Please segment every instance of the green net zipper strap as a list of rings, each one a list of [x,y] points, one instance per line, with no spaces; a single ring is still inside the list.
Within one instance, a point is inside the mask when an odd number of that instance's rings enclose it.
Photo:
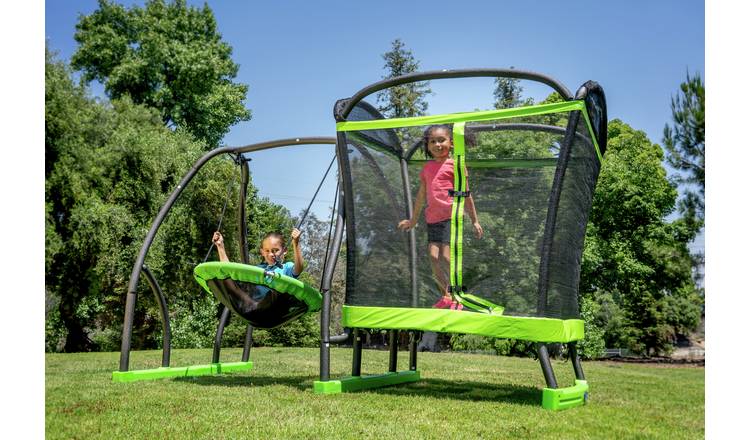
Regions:
[[[487,300],[474,295],[462,292],[459,292],[454,295],[455,300],[468,309],[483,313],[496,314],[502,314],[504,310],[504,307]]]
[[[454,196],[452,205],[451,226],[451,239],[450,248],[451,252],[450,263],[451,292],[458,292],[462,283],[462,252],[463,220],[464,206],[466,197],[458,196]],[[454,174],[454,191],[458,193],[466,191],[467,187],[466,170],[464,165],[465,155],[465,147],[464,136],[465,122],[458,122],[453,125]]]

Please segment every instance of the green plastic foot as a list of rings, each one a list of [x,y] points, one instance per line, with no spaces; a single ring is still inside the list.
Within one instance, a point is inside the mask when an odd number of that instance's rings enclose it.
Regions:
[[[542,404],[543,408],[557,411],[571,408],[583,405],[588,401],[588,394],[589,386],[585,380],[575,380],[575,385],[571,387],[554,389],[550,388],[544,388],[543,393]]]
[[[250,361],[244,362],[216,363],[183,367],[162,367],[154,369],[143,370],[119,371],[113,372],[112,377],[112,382],[131,382],[145,380],[150,380],[173,377],[187,377],[211,375],[242,371],[248,371],[252,369],[253,363]]]
[[[416,371],[405,371],[388,373],[381,375],[377,375],[353,377],[347,377],[339,380],[323,381],[314,381],[314,392],[317,394],[334,394],[344,392],[349,392],[395,385],[403,383],[414,382],[420,380],[420,372]]]

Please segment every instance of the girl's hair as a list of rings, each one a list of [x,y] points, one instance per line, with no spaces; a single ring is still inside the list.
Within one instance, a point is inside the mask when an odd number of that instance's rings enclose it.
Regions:
[[[453,136],[452,129],[452,125],[444,124],[440,124],[436,125],[432,125],[426,128],[423,133],[423,149],[426,157],[429,158],[433,156],[429,151],[428,142],[430,134],[434,131],[439,129],[443,129],[447,131],[452,141]]]
[[[286,249],[286,244],[284,235],[279,232],[275,231],[271,231],[271,232],[266,233],[263,237],[261,241],[261,248],[266,239],[271,238],[276,238],[280,240],[282,248]]]

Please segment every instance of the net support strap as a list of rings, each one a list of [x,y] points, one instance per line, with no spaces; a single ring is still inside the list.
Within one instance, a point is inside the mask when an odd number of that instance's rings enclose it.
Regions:
[[[465,193],[467,189],[466,172],[464,164],[465,160],[465,146],[464,135],[465,123],[461,122],[456,122],[453,127],[454,169],[454,193],[452,205],[451,226],[451,237],[450,248],[451,252],[450,265],[450,277],[451,291],[454,296],[459,295],[462,290],[462,269],[463,215],[464,211],[465,197],[457,195]]]
[[[466,198],[470,196],[467,180],[467,172],[465,164],[465,122],[456,122],[453,127],[454,167],[454,189],[451,193],[453,200],[452,206],[451,229],[450,288],[453,298],[465,307],[479,312],[501,314],[505,308],[489,301],[464,292],[462,271],[463,263],[463,221]]]

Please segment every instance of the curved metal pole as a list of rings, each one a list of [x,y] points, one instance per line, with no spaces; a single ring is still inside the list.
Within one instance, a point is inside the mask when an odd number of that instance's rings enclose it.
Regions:
[[[247,203],[247,190],[249,182],[249,160],[242,157],[240,162],[241,170],[240,200],[239,207],[239,226],[240,230],[238,235],[240,240],[241,261],[245,264],[249,264],[249,254],[247,234],[246,201]],[[253,326],[248,322],[241,360],[244,362],[248,362],[252,343]]]
[[[222,340],[224,328],[229,323],[231,316],[231,311],[226,307],[222,305],[221,311],[222,310],[218,325],[214,343],[213,354],[212,359],[212,363],[219,363],[220,361],[221,340]]]
[[[119,371],[128,371],[129,355],[131,344],[132,329],[135,311],[135,306],[137,298],[136,290],[142,267],[149,249],[160,226],[169,211],[185,188],[197,173],[208,161],[217,156],[228,153],[237,154],[286,146],[312,144],[336,144],[335,138],[329,137],[308,137],[306,138],[292,138],[266,142],[237,147],[223,147],[212,150],[198,160],[178,184],[158,213],[145,239],[137,257],[128,285],[120,357]]]
[[[321,324],[320,361],[320,381],[328,381],[330,377],[330,344],[333,342],[341,342],[347,338],[349,334],[330,337],[330,331],[331,297],[330,290],[344,231],[344,202],[343,189],[339,184],[338,205],[338,210],[335,230],[332,242],[329,249],[327,261],[324,262],[324,274],[321,285],[321,289],[323,296],[323,303],[320,316]],[[341,173],[339,173],[339,181],[341,181]]]
[[[357,103],[370,94],[386,88],[408,83],[447,78],[488,77],[502,77],[529,80],[540,82],[549,86],[559,93],[564,99],[569,100],[573,99],[573,95],[563,84],[551,77],[537,72],[512,69],[502,69],[481,68],[477,69],[464,69],[418,72],[387,79],[372,84],[362,89],[352,96],[341,110],[335,116],[338,121],[344,121]]]
[[[163,333],[163,344],[162,367],[169,367],[170,363],[171,343],[171,333],[168,310],[165,297],[158,283],[153,275],[146,265],[142,265],[143,274],[144,274],[155,296],[160,307],[160,313],[162,321]]]

